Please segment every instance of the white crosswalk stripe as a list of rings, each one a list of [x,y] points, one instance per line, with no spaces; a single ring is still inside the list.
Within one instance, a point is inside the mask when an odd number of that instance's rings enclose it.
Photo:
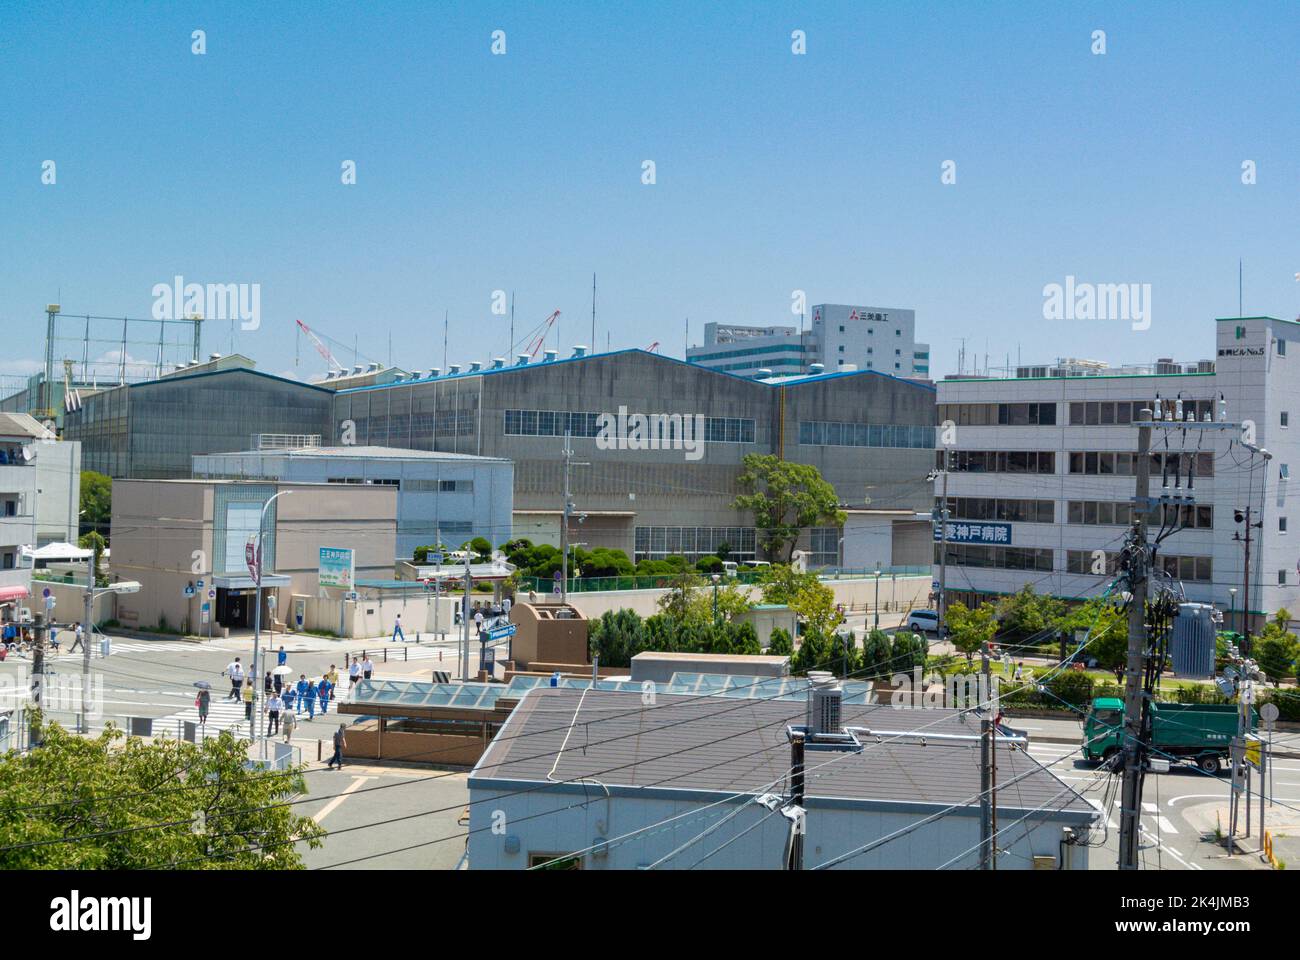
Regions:
[[[206,723],[201,727],[200,736],[204,738],[213,737],[226,730],[247,735],[249,726],[245,720],[245,708],[243,704],[230,701],[214,700],[210,704],[210,708]],[[154,721],[155,730],[169,732],[174,727],[179,729],[182,722],[189,722],[197,724],[199,719],[197,707],[191,706],[186,709],[166,716]]]

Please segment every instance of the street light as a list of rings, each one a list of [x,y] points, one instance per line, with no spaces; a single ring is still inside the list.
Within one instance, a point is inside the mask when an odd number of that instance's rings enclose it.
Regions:
[[[260,670],[260,635],[262,600],[262,582],[264,575],[264,566],[262,562],[262,553],[266,513],[270,505],[280,497],[295,492],[292,490],[283,490],[276,493],[266,500],[260,513],[255,555],[256,566],[254,579],[255,589],[254,644],[251,682],[253,686],[252,699],[252,708],[250,712],[250,735],[256,738],[255,727],[259,715],[257,699],[262,680]],[[264,726],[261,738],[263,755],[265,754],[266,731]]]
[[[877,569],[874,573],[875,577],[875,593],[874,616],[874,625],[873,629],[879,630],[879,590],[881,570]]]
[[[81,710],[79,716],[79,733],[89,734],[87,706],[90,695],[90,675],[91,645],[94,634],[94,608],[95,598],[101,593],[126,594],[140,592],[141,584],[137,581],[119,581],[104,588],[96,588],[96,573],[93,555],[88,560],[89,568],[85,600],[85,607],[82,645],[83,655],[83,680],[81,696]]]

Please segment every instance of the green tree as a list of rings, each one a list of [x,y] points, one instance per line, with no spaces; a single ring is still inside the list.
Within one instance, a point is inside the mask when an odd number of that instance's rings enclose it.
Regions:
[[[93,551],[93,560],[95,581],[97,586],[108,586],[107,578],[104,572],[102,560],[103,554],[107,546],[107,542],[102,534],[95,530],[92,530],[79,538],[78,545],[81,549],[88,549]]]
[[[667,591],[659,598],[657,605],[660,612],[680,622],[688,620],[704,582],[702,577],[690,570],[684,570],[673,575],[669,582]]]
[[[764,603],[778,605],[789,605],[800,590],[820,582],[815,573],[796,571],[791,564],[775,563],[764,569],[759,578],[758,583]]]
[[[722,622],[730,622],[752,609],[753,605],[745,588],[733,582],[722,582],[715,587],[711,582],[701,580],[699,589],[694,591],[686,611],[685,618],[688,623],[713,622],[716,596],[716,618]]]
[[[285,801],[307,789],[300,769],[273,772],[246,769],[247,743],[226,732],[197,744],[161,737],[148,744],[111,726],[97,738],[80,737],[37,719],[42,747],[25,753],[0,753],[0,869],[135,870],[168,866],[190,869],[285,870],[303,867],[298,842],[317,848],[326,832],[309,817],[301,816]]]
[[[862,679],[873,679],[888,678],[892,673],[890,637],[879,629],[873,629],[864,639],[859,668],[862,672]]]
[[[82,471],[80,475],[80,496],[81,524],[106,534],[110,530],[112,482],[110,477],[94,471]]]
[[[772,630],[769,639],[769,645],[766,652],[772,656],[790,656],[793,652],[793,645],[788,631],[783,628],[777,627]]]
[[[1078,658],[1085,662],[1089,658],[1094,658],[1100,668],[1112,672],[1116,677],[1116,682],[1122,682],[1127,663],[1127,623],[1125,615],[1121,609],[1096,597],[1059,614],[1053,619],[1052,628],[1066,635],[1071,643],[1077,631],[1087,631],[1086,647]]]
[[[601,666],[626,667],[630,665],[631,658],[646,648],[647,633],[645,623],[636,612],[628,609],[623,609],[616,611],[607,611],[589,627],[589,651],[594,656],[598,656]]]
[[[1297,653],[1297,637],[1287,629],[1292,615],[1284,608],[1279,608],[1273,620],[1265,625],[1255,648],[1255,656],[1259,664],[1275,687],[1279,687],[1283,677],[1293,672]]]
[[[928,645],[925,639],[920,635],[904,631],[894,633],[890,656],[891,663],[890,668],[891,673],[910,673],[916,667],[924,668],[928,651]]]
[[[843,618],[836,606],[833,591],[815,579],[811,582],[806,582],[800,585],[793,596],[788,602],[788,606],[804,623],[809,631],[828,635],[842,622]]]
[[[737,482],[743,493],[734,499],[734,509],[751,512],[767,559],[791,561],[800,530],[818,526],[842,526],[847,516],[840,508],[834,487],[823,479],[816,466],[791,462],[774,455],[748,454],[743,458],[744,469]]]
[[[992,641],[998,630],[998,623],[995,609],[990,603],[982,603],[976,608],[972,609],[958,601],[948,606],[945,616],[945,625],[948,631],[947,638],[958,652],[964,654],[968,664],[972,662],[973,655],[983,649],[986,644]]]
[[[1052,628],[1053,622],[1064,614],[1064,603],[1055,598],[1036,594],[1032,585],[1026,584],[1018,593],[999,599],[995,613],[1001,622],[1002,632],[1012,639],[1021,639],[1035,635]]]

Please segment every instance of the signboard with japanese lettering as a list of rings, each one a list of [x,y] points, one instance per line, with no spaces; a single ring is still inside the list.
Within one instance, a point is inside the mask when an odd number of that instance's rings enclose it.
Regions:
[[[349,548],[320,547],[319,554],[318,585],[322,587],[334,587],[349,591],[354,588],[354,551]]]
[[[956,521],[949,521],[947,525],[947,541],[955,543],[964,543],[998,545],[1009,545],[1012,541],[1012,525],[1008,523],[987,523]],[[934,539],[938,541],[943,539],[941,525],[934,524]]]

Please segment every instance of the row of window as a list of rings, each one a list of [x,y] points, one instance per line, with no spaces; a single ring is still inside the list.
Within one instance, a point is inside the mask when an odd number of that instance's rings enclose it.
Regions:
[[[411,492],[471,493],[474,488],[474,480],[430,479],[408,479],[401,482],[401,489]]]
[[[1132,503],[1103,501],[1069,501],[1067,507],[1067,522],[1071,524],[1128,526],[1133,520]],[[1185,529],[1213,529],[1213,505],[1181,505],[1165,504],[1151,523],[1161,526],[1172,526]]]
[[[1029,499],[965,497],[954,498],[949,496],[949,520],[965,520],[1054,523],[1054,501]],[[936,499],[936,506],[941,509],[942,499]]]
[[[1207,556],[1156,555],[1156,567],[1169,577],[1184,582],[1202,582],[1207,583],[1212,581],[1212,558]],[[1068,573],[1094,575],[1101,575],[1095,567],[1094,551],[1078,550],[1067,550],[1066,567]],[[1120,556],[1118,552],[1105,551],[1105,575],[1112,576],[1117,572]]]
[[[1077,451],[1068,453],[1068,472],[1072,474],[1096,475],[1135,476],[1138,454],[1129,452]],[[1167,475],[1172,478],[1178,476],[1185,478],[1190,474],[1194,478],[1214,477],[1215,455],[1211,452],[1189,452],[1152,452],[1150,471],[1153,479]]]
[[[780,353],[810,354],[814,352],[814,347],[795,343],[773,344],[758,347],[721,350],[715,352],[694,354],[688,357],[688,361],[692,363],[702,363],[715,360]],[[765,361],[764,366],[770,365]]]
[[[1140,410],[1154,408],[1154,399],[1127,401],[1077,401],[1069,403],[1069,425],[1126,425],[1140,419]],[[1195,419],[1201,421],[1214,416],[1214,399],[1183,399],[1183,418],[1190,412],[1195,414]],[[1172,416],[1175,411],[1172,405],[1167,412]]]
[[[708,555],[716,555],[719,548],[725,546],[732,560],[755,560],[756,532],[753,527],[689,527],[637,526],[634,535],[635,560],[660,559],[673,555],[680,555],[692,560]]]
[[[1055,456],[1054,452],[1032,451],[975,451],[957,450],[948,453],[948,470],[954,472],[1004,473],[1055,474]],[[936,468],[944,469],[944,451],[939,449],[936,453]]]
[[[566,432],[576,438],[597,438],[601,432],[601,412],[584,412],[506,410],[504,414],[504,434],[514,436],[564,436]],[[755,443],[755,423],[754,419],[719,417],[705,417],[703,440],[710,442],[726,442]],[[680,415],[683,421],[691,415]]]
[[[875,424],[862,424],[810,421],[800,421],[798,443],[803,445],[853,446],[862,447],[892,447],[932,449],[934,445],[934,426]]]
[[[346,477],[329,477],[326,482],[337,484],[370,485],[401,487],[401,481],[397,479]]]
[[[938,404],[940,424],[949,420],[958,425],[1055,425],[1057,421],[1056,403],[1052,402],[1033,402],[1029,403],[944,403]]]
[[[947,563],[966,567],[995,568],[1017,570],[1031,570],[1049,572],[1054,569],[1054,551],[1049,548],[1017,547],[1000,547],[972,544],[958,544],[948,543],[947,548]],[[943,555],[943,544],[934,544],[934,563],[940,563]]]

